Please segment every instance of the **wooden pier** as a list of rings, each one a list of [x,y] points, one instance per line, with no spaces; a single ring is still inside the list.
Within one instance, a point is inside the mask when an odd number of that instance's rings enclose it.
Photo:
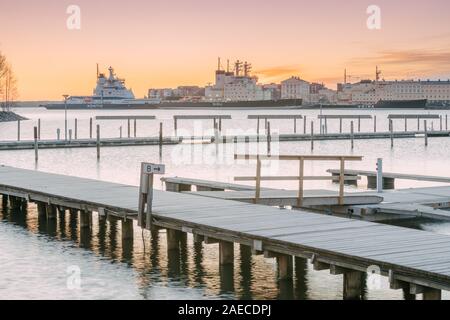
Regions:
[[[280,210],[276,208],[227,200],[201,197],[195,195],[154,190],[152,220],[153,229],[163,228],[167,230],[168,250],[178,249],[181,241],[187,233],[193,234],[195,241],[206,244],[219,243],[220,258],[218,262],[222,265],[232,265],[234,261],[233,242],[251,248],[253,253],[277,259],[278,273],[280,279],[292,277],[292,256],[310,259],[315,271],[329,269],[332,275],[343,275],[344,299],[360,299],[363,285],[362,275],[375,266],[379,268],[382,275],[388,276],[391,288],[404,290],[412,294],[423,294],[423,299],[441,299],[441,290],[450,290],[450,236],[386,225],[310,213],[303,211]],[[68,210],[79,212],[83,228],[89,228],[93,210],[101,216],[109,216],[121,219],[123,225],[122,238],[131,236],[134,224],[130,221],[137,218],[139,187],[2,166],[0,170],[0,192],[3,196],[3,204],[32,202],[37,204],[39,215],[48,219],[56,219],[56,210],[63,214]]]

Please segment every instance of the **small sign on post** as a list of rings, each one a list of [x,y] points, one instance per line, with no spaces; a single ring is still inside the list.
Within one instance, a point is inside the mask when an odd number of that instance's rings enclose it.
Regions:
[[[144,228],[149,229],[151,228],[152,200],[153,202],[153,187],[154,175],[157,174],[161,175],[165,174],[165,165],[159,164],[145,163],[141,163],[140,184],[139,194],[138,217],[138,225]]]

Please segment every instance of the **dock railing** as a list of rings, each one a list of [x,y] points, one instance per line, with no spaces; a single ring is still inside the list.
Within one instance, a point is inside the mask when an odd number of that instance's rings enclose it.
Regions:
[[[357,180],[361,178],[357,177],[345,177],[345,161],[362,161],[362,156],[323,155],[280,155],[276,156],[256,155],[243,155],[235,154],[235,160],[256,160],[256,176],[239,176],[234,178],[235,181],[256,181],[256,186],[254,203],[257,203],[261,197],[261,181],[299,181],[297,207],[303,207],[304,189],[304,181],[308,181],[312,180],[317,181],[335,180],[339,181],[339,205],[344,205],[344,181]],[[272,160],[291,161],[299,161],[299,174],[296,176],[261,176],[262,160],[274,161]],[[340,165],[339,176],[305,176],[304,171],[304,165],[305,161],[339,161]]]

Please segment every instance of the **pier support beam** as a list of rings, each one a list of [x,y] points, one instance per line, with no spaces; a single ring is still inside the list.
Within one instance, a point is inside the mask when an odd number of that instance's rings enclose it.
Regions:
[[[8,206],[8,196],[6,195],[2,195],[2,207],[5,208]]]
[[[122,220],[122,240],[129,240],[133,239],[134,231],[133,224],[133,220],[131,219],[124,219],[126,220]]]
[[[281,280],[291,279],[293,275],[293,257],[289,255],[278,254],[276,258],[277,262],[278,279]]]
[[[231,242],[221,241],[219,243],[219,261],[220,265],[232,265],[234,262],[234,243]]]
[[[181,233],[181,231],[173,229],[168,229],[166,230],[167,236],[167,250],[177,250],[179,249],[179,245]]]
[[[348,270],[343,273],[343,300],[360,300],[362,297],[363,281],[363,273],[359,271]]]
[[[80,213],[80,228],[90,228],[91,226],[91,213],[87,211],[81,210]]]

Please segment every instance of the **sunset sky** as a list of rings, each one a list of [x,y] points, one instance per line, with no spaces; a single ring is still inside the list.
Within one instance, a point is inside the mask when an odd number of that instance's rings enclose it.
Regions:
[[[138,97],[144,97],[149,87],[175,87],[179,85],[205,85],[213,80],[218,57],[234,60],[239,59],[251,62],[260,82],[278,82],[292,75],[297,75],[309,81],[323,82],[333,89],[342,80],[344,67],[353,77],[374,78],[375,65],[379,65],[385,79],[406,78],[450,78],[450,0],[409,1],[403,0],[345,0],[311,1],[295,0],[259,1],[169,0],[130,0],[126,1],[104,0],[39,0],[0,0],[0,50],[12,64],[18,79],[20,100],[60,100],[62,94],[90,95],[95,84],[96,62],[104,72],[111,65]],[[73,4],[81,7],[81,30],[70,30],[66,28],[67,7]],[[366,25],[368,5],[377,4],[381,9],[381,30],[369,30]]]

